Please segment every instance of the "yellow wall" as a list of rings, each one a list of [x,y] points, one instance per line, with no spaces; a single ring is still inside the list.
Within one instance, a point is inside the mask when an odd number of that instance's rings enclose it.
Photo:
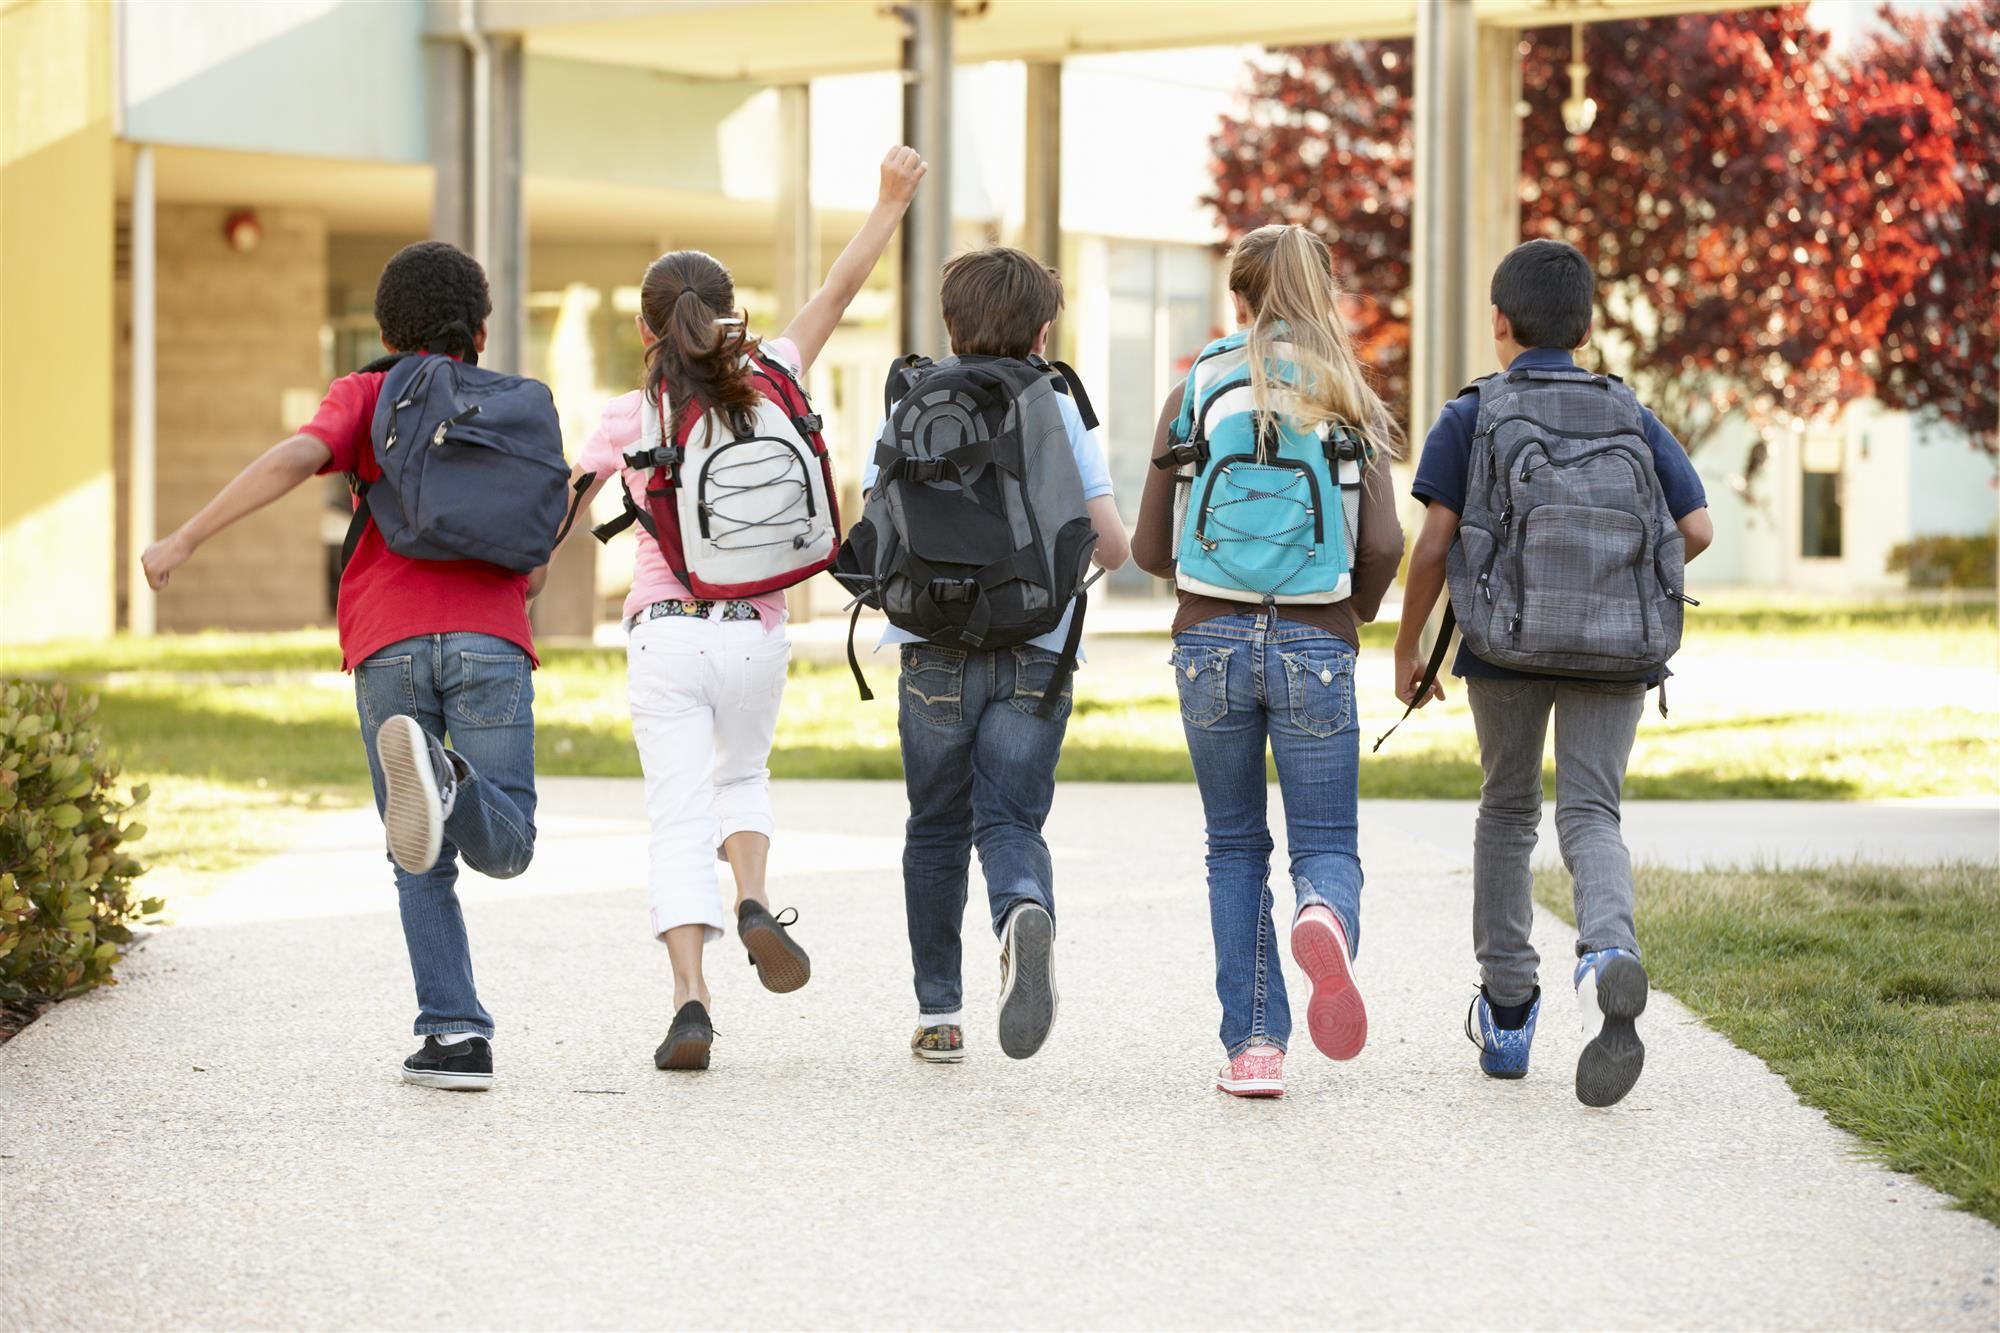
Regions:
[[[0,643],[108,635],[115,625],[112,447],[115,192],[110,79],[110,6],[83,0],[0,0]]]

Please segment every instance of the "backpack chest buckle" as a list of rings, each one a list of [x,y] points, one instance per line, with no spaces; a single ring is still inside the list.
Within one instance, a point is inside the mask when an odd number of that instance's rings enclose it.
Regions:
[[[932,580],[928,587],[928,592],[933,601],[940,603],[972,600],[978,589],[977,581],[970,578],[946,578],[941,577]]]

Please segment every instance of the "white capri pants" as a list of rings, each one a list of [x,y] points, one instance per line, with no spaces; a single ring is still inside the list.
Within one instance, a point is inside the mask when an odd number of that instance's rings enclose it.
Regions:
[[[758,621],[721,621],[684,615],[639,621],[628,637],[628,686],[634,734],[643,769],[650,826],[649,911],[654,936],[680,926],[703,924],[707,943],[722,938],[732,921],[724,913],[716,867],[724,840],[739,832],[773,833],[768,762],[791,649],[782,625],[767,632]]]

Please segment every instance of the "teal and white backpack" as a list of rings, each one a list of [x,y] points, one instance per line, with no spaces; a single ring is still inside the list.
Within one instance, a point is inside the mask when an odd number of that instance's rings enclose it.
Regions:
[[[1258,413],[1253,400],[1245,329],[1209,344],[1191,366],[1169,450],[1153,466],[1175,470],[1176,586],[1195,594],[1266,604],[1327,604],[1349,597],[1362,483],[1369,448],[1358,430],[1339,421],[1308,431],[1283,413]],[[1273,343],[1272,377],[1290,380],[1295,373],[1283,340]]]

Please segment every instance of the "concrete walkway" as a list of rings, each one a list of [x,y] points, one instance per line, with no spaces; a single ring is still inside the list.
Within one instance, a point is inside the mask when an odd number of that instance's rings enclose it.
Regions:
[[[1470,986],[1466,811],[1446,805],[1379,804],[1364,812],[1367,888],[1361,973],[1373,1016],[1370,1048],[1350,1066],[1321,1061],[1301,1033],[1283,1101],[1236,1103],[1208,1087],[1218,1055],[1196,797],[1192,787],[1065,787],[1051,827],[1059,878],[1061,1016],[1048,1049],[1024,1065],[999,1055],[991,1035],[996,970],[978,906],[968,916],[969,1059],[960,1067],[919,1066],[905,1050],[912,1016],[898,874],[899,789],[877,784],[784,784],[779,790],[778,899],[798,906],[817,974],[802,993],[768,996],[733,947],[710,951],[720,1038],[709,1074],[663,1076],[649,1062],[671,1010],[664,952],[643,934],[643,824],[636,782],[548,783],[537,866],[520,881],[465,885],[483,993],[501,1025],[497,1090],[476,1096],[407,1088],[394,1076],[411,1016],[407,972],[376,830],[366,812],[324,817],[299,849],[244,876],[138,953],[119,987],[61,1006],[0,1051],[0,1212],[7,1228],[0,1325],[11,1328],[870,1326],[2000,1327],[2000,1232],[1870,1162],[1762,1066],[1659,996],[1647,1017],[1648,1072],[1631,1098],[1606,1113],[1577,1106],[1569,1082],[1577,1044],[1565,985],[1552,984],[1532,1077],[1514,1085],[1482,1080],[1460,1028]],[[1996,855],[1993,807],[1637,806],[1627,817],[1640,852],[1699,863],[1799,849],[1810,857]],[[1562,977],[1573,936],[1544,916],[1537,942]]]

